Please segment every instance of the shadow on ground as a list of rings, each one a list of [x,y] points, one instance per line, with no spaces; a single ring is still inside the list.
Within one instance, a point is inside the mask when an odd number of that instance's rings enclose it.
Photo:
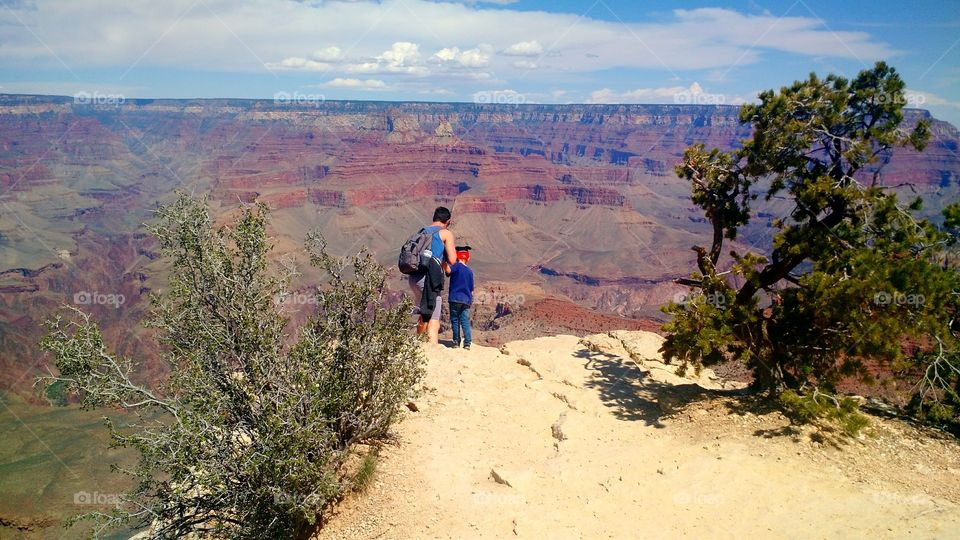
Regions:
[[[613,409],[613,414],[619,419],[644,422],[648,425],[663,428],[660,419],[663,413],[656,397],[656,392],[668,386],[654,380],[632,363],[624,362],[621,357],[607,353],[591,351],[585,347],[575,352],[576,357],[585,360],[584,367],[593,373],[585,385],[599,392],[601,400],[609,407]]]
[[[842,432],[837,426],[825,421],[813,421],[807,424],[815,430],[804,432],[804,421],[792,415],[780,405],[778,401],[765,394],[750,394],[731,400],[726,401],[724,405],[730,413],[742,416],[750,414],[761,417],[780,412],[788,423],[782,426],[767,428],[760,428],[754,431],[754,436],[771,439],[778,437],[787,437],[797,441],[805,437],[816,443],[830,446],[837,450],[841,450],[848,446],[854,439]]]
[[[630,360],[617,355],[582,347],[573,355],[584,361],[584,366],[592,373],[584,386],[596,390],[604,403],[616,418],[629,421],[640,421],[657,428],[668,427],[661,420],[683,411],[691,405],[716,399],[722,402],[714,411],[725,411],[728,415],[749,416],[764,419],[758,424],[764,424],[753,431],[754,436],[768,439],[779,438],[792,438],[795,442],[805,438],[814,442],[840,450],[848,448],[856,439],[843,432],[837,425],[825,420],[806,423],[793,415],[769,395],[756,393],[749,389],[706,389],[695,383],[673,384],[657,380]],[[860,412],[876,417],[897,418],[920,427],[930,428],[901,414],[890,413],[889,407],[879,410],[874,406],[865,406]],[[952,435],[942,432],[950,439]]]
[[[593,373],[585,385],[598,391],[601,399],[618,419],[632,421],[642,421],[647,425],[659,428],[666,427],[660,419],[680,412],[693,403],[718,398],[733,398],[728,401],[729,413],[742,415],[749,411],[755,414],[764,414],[777,410],[776,404],[766,401],[766,411],[760,412],[763,400],[747,393],[745,389],[706,389],[695,383],[673,384],[657,380],[634,363],[617,355],[591,350],[585,347],[576,352],[575,356],[584,360],[584,367]],[[757,436],[773,436],[778,435],[772,431]],[[792,435],[790,431],[785,429],[782,435]]]

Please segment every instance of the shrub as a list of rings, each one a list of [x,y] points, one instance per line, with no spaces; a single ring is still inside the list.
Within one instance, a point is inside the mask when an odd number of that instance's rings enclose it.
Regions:
[[[156,329],[170,376],[157,390],[134,383],[135,361],[109,353],[100,331],[87,314],[73,308],[47,322],[49,332],[40,345],[53,356],[58,374],[41,379],[49,387],[78,395],[83,408],[118,407],[135,412],[137,420],[127,427],[109,426],[115,444],[139,450],[140,464],[130,472],[137,484],[115,511],[78,516],[95,520],[95,536],[115,526],[149,527],[152,538],[180,537],[192,533],[225,538],[292,538],[310,533],[323,509],[353,482],[342,476],[342,466],[353,444],[383,438],[423,372],[420,350],[408,327],[409,302],[390,307],[385,302],[385,272],[365,250],[342,261],[327,254],[319,235],[310,235],[307,248],[312,262],[330,275],[329,283],[317,291],[318,314],[302,327],[292,344],[279,302],[296,271],[291,263],[272,267],[268,262],[267,213],[264,205],[245,206],[231,227],[215,227],[205,202],[181,195],[176,202],[159,210],[158,223],[150,228],[173,267],[166,292],[151,295],[152,313],[146,325]]]
[[[817,388],[805,393],[793,390],[786,390],[779,395],[780,402],[788,416],[793,420],[802,423],[821,423],[825,420],[837,424],[846,435],[857,436],[861,430],[869,425],[869,419],[858,411],[858,403],[850,397],[837,397],[822,393]]]

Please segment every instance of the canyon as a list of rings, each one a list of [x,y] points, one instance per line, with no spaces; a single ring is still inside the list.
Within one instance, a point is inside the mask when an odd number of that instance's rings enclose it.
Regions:
[[[172,201],[177,190],[207,198],[218,223],[227,223],[244,203],[260,202],[272,209],[269,232],[274,259],[294,257],[302,273],[280,305],[295,323],[304,321],[314,306],[309,293],[323,279],[308,265],[301,249],[308,230],[321,230],[333,255],[349,255],[367,248],[388,270],[393,300],[407,291],[406,280],[393,267],[401,241],[427,222],[438,204],[452,208],[454,234],[474,249],[471,264],[477,276],[473,327],[483,376],[470,375],[470,395],[491,397],[489,381],[531,375],[506,353],[534,344],[564,343],[579,358],[579,337],[618,329],[657,332],[663,320],[658,306],[687,292],[673,280],[688,276],[694,266],[693,245],[706,243],[711,230],[701,211],[691,203],[688,183],[673,173],[686,147],[698,143],[730,150],[751,132],[738,121],[739,107],[691,105],[530,105],[340,101],[296,103],[267,100],[134,100],[102,105],[63,97],[0,94],[0,390],[4,391],[0,420],[7,477],[0,487],[0,535],[64,538],[61,520],[77,512],[77,494],[108,495],[124,488],[106,469],[110,463],[131,463],[131,452],[109,447],[97,413],[70,407],[48,407],[33,389],[34,377],[48,368],[37,346],[45,321],[66,305],[93,313],[111,350],[139,361],[138,379],[151,384],[164,378],[152,335],[139,324],[147,314],[149,293],[164,290],[169,271],[146,227],[158,206]],[[928,217],[960,197],[960,132],[922,110],[907,110],[906,124],[929,118],[933,138],[923,153],[899,149],[880,171],[880,181],[907,196],[923,196]],[[774,231],[770,221],[789,203],[776,198],[756,204],[752,223],[742,231],[732,249],[767,251]],[[445,350],[431,353],[434,384],[461,393],[466,359]],[[527,384],[508,393],[516,403],[551,398]],[[429,396],[423,404],[430,411],[458,410],[446,396]],[[429,433],[447,417],[433,424],[412,420],[408,429]],[[594,439],[576,438],[564,448],[593,448]],[[518,535],[518,520],[485,524],[491,531],[508,525]],[[384,483],[396,480],[394,459],[385,465]],[[549,347],[542,361],[555,364],[556,349]],[[704,423],[691,425],[690,433],[703,433]],[[612,381],[599,395],[619,387]]]
[[[709,229],[701,211],[690,202],[689,185],[673,173],[685,148],[696,143],[730,149],[751,132],[738,121],[739,107],[716,105],[538,105],[341,101],[295,103],[266,100],[129,100],[116,104],[77,103],[70,97],[0,95],[0,388],[26,389],[44,361],[35,350],[41,323],[65,303],[94,312],[118,353],[143,357],[145,379],[162,376],[151,368],[155,354],[137,323],[144,317],[148,292],[164,288],[165,266],[144,226],[158,205],[172,200],[175,189],[209,197],[212,210],[225,221],[241,204],[258,201],[272,208],[271,233],[276,258],[300,254],[308,230],[322,230],[333,254],[348,254],[366,248],[391,269],[402,240],[428,221],[435,206],[450,206],[454,216],[452,229],[461,243],[471,244],[480,298],[475,313],[483,342],[492,344],[549,333],[581,333],[619,328],[656,330],[660,305],[686,290],[673,281],[690,273],[695,257],[690,247],[707,241]],[[960,134],[955,127],[915,108],[906,112],[907,125],[928,117],[933,137],[924,153],[899,149],[881,171],[881,182],[926,199],[925,211],[931,216],[960,193]],[[787,203],[777,199],[757,205],[753,222],[737,240],[736,249],[764,251],[770,245],[772,216]],[[318,278],[307,268],[294,287],[306,293]],[[286,304],[294,318],[306,316],[309,302]],[[394,269],[389,280],[392,290],[405,291],[403,279]]]

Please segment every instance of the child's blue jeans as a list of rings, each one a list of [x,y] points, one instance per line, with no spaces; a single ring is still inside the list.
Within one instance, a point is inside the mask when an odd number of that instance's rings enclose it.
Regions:
[[[470,322],[469,304],[454,302],[450,302],[450,313],[453,336],[453,340],[456,345],[460,345],[461,332],[462,327],[463,343],[464,346],[469,346],[472,341],[472,334]]]

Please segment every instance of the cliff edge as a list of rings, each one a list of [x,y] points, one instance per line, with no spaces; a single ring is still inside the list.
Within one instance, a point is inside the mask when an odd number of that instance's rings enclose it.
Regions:
[[[703,537],[727,538],[876,537],[946,538],[960,532],[960,444],[895,420],[872,418],[871,434],[857,439],[834,437],[811,428],[795,427],[778,412],[746,405],[735,386],[706,371],[692,378],[678,377],[657,353],[662,338],[652,333],[619,331],[585,337],[557,336],[508,343],[498,349],[478,346],[468,351],[425,345],[429,362],[424,394],[398,427],[396,443],[382,449],[376,478],[364,493],[351,495],[332,512],[317,539],[366,538],[654,538]]]

